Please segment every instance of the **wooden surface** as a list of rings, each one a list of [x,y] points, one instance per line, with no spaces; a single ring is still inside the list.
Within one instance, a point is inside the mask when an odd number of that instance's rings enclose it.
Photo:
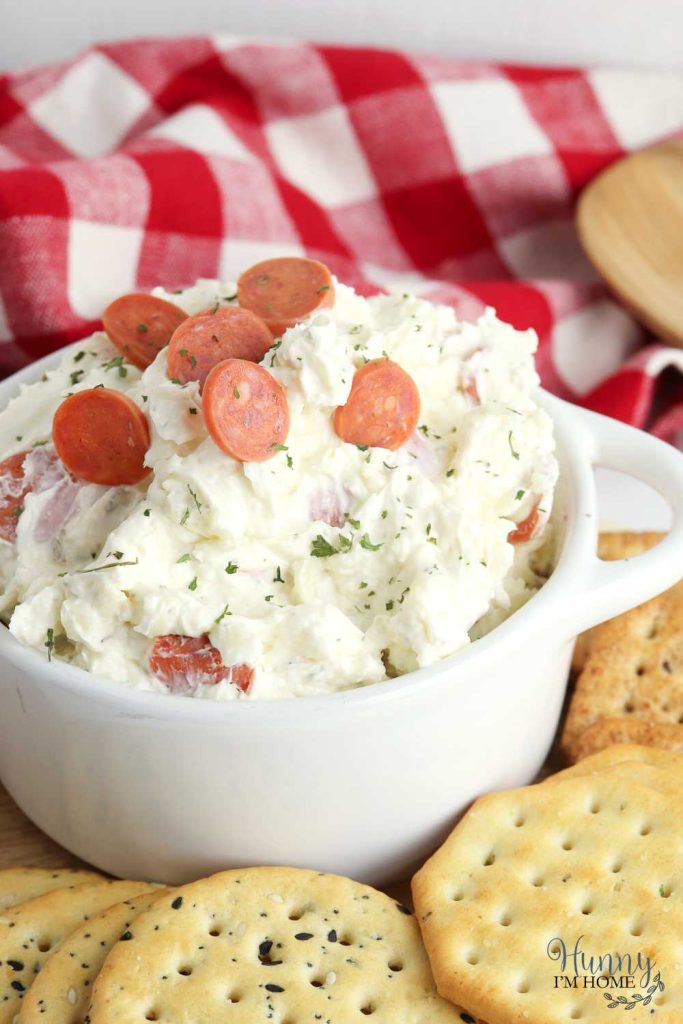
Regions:
[[[81,866],[80,862],[65,851],[36,828],[25,816],[11,799],[4,788],[0,785],[0,868],[20,865],[44,867],[74,867]]]
[[[592,181],[580,198],[577,221],[580,238],[590,259],[611,288],[628,308],[660,337],[683,348],[683,138],[658,144],[614,164]]]

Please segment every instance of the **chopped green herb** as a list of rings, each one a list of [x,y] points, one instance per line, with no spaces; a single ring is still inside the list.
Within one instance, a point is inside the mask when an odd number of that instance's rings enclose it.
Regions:
[[[516,502],[522,499],[525,493],[526,492],[522,489],[521,489],[517,491],[515,498]]]
[[[116,561],[99,566],[89,568],[75,571],[74,574],[86,574],[125,566],[138,565],[139,560],[137,559],[125,561]]]
[[[235,574],[238,570],[238,565],[231,560],[225,568],[225,572],[228,574]]]
[[[273,578],[273,582],[284,584],[284,580],[281,574],[280,566],[277,566],[275,577]]]
[[[142,397],[143,402],[147,402],[148,401],[148,397],[149,396],[145,395],[140,396]]]
[[[125,378],[128,372],[126,367],[123,364],[124,360],[124,356],[113,357],[109,362],[102,365],[105,371],[116,368],[120,378]]]
[[[219,624],[225,616],[232,615],[232,614],[229,610],[229,606],[227,602],[222,611],[216,618],[214,621],[215,624]]]
[[[12,512],[13,517],[18,520],[24,511],[24,505],[16,506]]]
[[[177,378],[173,377],[171,379],[170,377],[170,382],[177,385],[181,385],[181,381]]]
[[[380,549],[383,545],[383,543],[373,544],[366,533],[361,537],[360,544],[363,549],[370,551],[376,551]]]
[[[220,303],[217,301],[211,310],[211,315],[215,315],[219,307]]]
[[[292,458],[290,454],[287,454],[286,459],[288,468],[292,469],[293,467],[293,462]]]
[[[397,466],[393,466],[383,461],[383,464],[385,468],[392,471],[398,468]]]
[[[276,355],[278,350],[282,343],[282,338],[278,338],[273,345],[270,350],[271,356],[270,366],[273,367]]]
[[[85,370],[78,370],[70,373],[70,382],[71,386],[76,385],[80,380],[84,374]]]
[[[191,558],[192,557],[190,553],[185,553],[178,558],[176,564],[180,564],[183,563],[188,562]]]
[[[456,469],[452,468],[447,471],[446,476],[448,478],[452,477],[455,473],[455,470]]]
[[[339,535],[339,543],[338,550],[342,553],[346,553],[351,549],[352,545],[352,539],[343,535]]]
[[[271,444],[271,449],[277,451],[288,451],[288,446],[283,444],[277,443]]]
[[[198,583],[198,578],[195,576],[192,580],[188,585],[188,589],[191,591],[195,591],[197,589]]]
[[[46,640],[44,644],[47,650],[48,661],[51,661],[54,648],[54,632],[53,628],[47,628]]]
[[[38,441],[33,443],[32,448],[35,448],[43,446],[47,444],[48,443],[47,439],[45,440]]]
[[[364,589],[368,587],[368,583],[365,581],[361,581],[359,585],[359,589]]]
[[[239,390],[236,385],[233,388],[233,395],[235,399],[239,399],[240,398],[240,394]]]
[[[16,435],[16,440],[17,442],[21,442],[23,438],[23,435]]]
[[[180,526],[184,526],[189,518],[190,512],[189,508],[186,508],[180,521]]]
[[[145,517],[149,517],[151,514],[151,508],[146,508],[143,513],[143,514]]]
[[[317,289],[317,294],[321,294],[330,290],[330,286],[329,284],[325,284]]]
[[[188,483],[187,486],[189,492],[192,498],[197,509],[197,511],[201,511],[202,506],[202,502],[198,498],[196,493]]]
[[[121,551],[114,551],[112,552],[108,552],[108,555],[120,561],[123,557],[123,552]]]
[[[275,596],[271,594],[264,597],[265,601],[268,602],[272,601],[274,597]]]
[[[429,436],[429,429],[427,425],[425,424],[421,424],[418,428],[425,436]]]
[[[358,444],[356,446],[360,451],[364,452],[368,451],[369,447],[368,445]]]
[[[385,520],[388,516],[388,509],[387,511],[386,509],[381,512],[381,519]]]
[[[183,358],[187,358],[187,357],[189,353],[187,348],[181,348],[179,351],[180,356]]]
[[[508,441],[511,453],[513,458],[518,460],[520,458],[519,454],[515,449],[513,441],[513,433],[511,429],[508,435]]]
[[[149,329],[147,325],[144,323],[139,323],[137,326],[137,331],[141,333],[147,333]]]
[[[197,361],[194,355],[190,355],[189,360],[191,367],[194,368],[197,366]]]
[[[199,413],[198,412],[197,408],[193,407],[189,407],[188,411],[190,415],[196,415]]]
[[[391,611],[394,607],[394,603],[395,603],[393,599],[390,600],[385,603],[385,607],[387,611]]]
[[[311,556],[318,557],[330,557],[337,554],[338,552],[336,548],[319,533],[312,542],[310,552]]]
[[[85,357],[86,353],[84,350],[80,350],[73,358],[74,363],[75,362],[79,362],[80,361]]]
[[[438,541],[436,537],[432,536],[428,538],[428,543],[430,543],[436,545],[438,544]]]
[[[347,522],[352,528],[356,529],[360,529],[360,521],[351,517],[347,513],[345,517]]]

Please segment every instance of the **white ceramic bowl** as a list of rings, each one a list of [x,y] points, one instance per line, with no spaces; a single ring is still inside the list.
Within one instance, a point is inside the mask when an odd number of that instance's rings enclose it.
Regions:
[[[176,883],[230,866],[282,863],[339,872],[375,883],[403,875],[433,849],[469,802],[484,791],[528,783],[540,768],[552,741],[563,702],[573,639],[578,632],[649,598],[679,580],[683,563],[683,455],[650,436],[544,395],[542,402],[554,419],[562,472],[558,498],[564,512],[562,549],[554,574],[537,596],[491,634],[438,665],[363,689],[314,698],[221,704],[133,692],[20,646],[4,627],[0,629],[0,779],[32,820],[67,849],[112,874]],[[667,539],[653,551],[629,562],[600,563],[595,554],[598,516],[592,466],[605,465],[634,475],[657,489],[673,507],[674,525]],[[0,384],[1,407],[23,382],[34,379],[59,359],[53,355]]]

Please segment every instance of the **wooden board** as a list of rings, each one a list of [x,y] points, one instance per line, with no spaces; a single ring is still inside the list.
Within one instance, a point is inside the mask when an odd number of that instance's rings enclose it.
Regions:
[[[4,788],[0,784],[0,868],[21,865],[43,867],[79,867],[83,864],[50,839],[30,822],[12,800]]]

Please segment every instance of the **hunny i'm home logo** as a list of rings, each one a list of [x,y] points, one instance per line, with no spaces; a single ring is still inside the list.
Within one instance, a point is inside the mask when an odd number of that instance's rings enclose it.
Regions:
[[[582,946],[585,936],[581,935],[572,947],[568,947],[561,937],[552,938],[547,946],[547,955],[557,966],[553,981],[553,987],[558,990],[601,990],[609,1008],[629,1010],[649,1006],[656,995],[664,991],[665,986],[654,960],[640,951],[632,954],[608,953],[597,955],[587,953]]]

